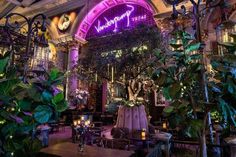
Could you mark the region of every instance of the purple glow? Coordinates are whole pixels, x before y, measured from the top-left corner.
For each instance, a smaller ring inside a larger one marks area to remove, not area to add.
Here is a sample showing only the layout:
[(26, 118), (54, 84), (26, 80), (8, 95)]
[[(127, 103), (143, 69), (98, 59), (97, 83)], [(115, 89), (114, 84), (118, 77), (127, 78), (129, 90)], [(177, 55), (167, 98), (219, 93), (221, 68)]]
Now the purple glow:
[[(89, 36), (91, 36), (87, 34), (92, 31), (91, 30), (91, 29), (95, 29), (93, 26), (98, 24), (97, 19), (104, 13), (109, 10), (110, 10), (118, 5), (123, 5), (121, 4), (128, 5), (126, 4), (131, 5), (139, 6), (145, 9), (153, 16), (155, 13), (155, 9), (145, 0), (103, 0), (94, 7), (89, 9), (90, 10), (89, 12), (83, 19), (80, 23), (75, 35), (76, 39), (80, 40), (81, 41), (86, 41), (85, 39)], [(131, 16), (131, 21), (128, 22), (141, 21), (139, 20), (132, 19), (133, 17), (132, 18)], [(149, 16), (146, 16), (145, 20), (146, 18), (148, 21)], [(96, 29), (95, 32), (97, 33)], [(138, 16), (140, 16), (139, 14)], [(112, 19), (111, 17), (110, 19)], [(121, 20), (120, 22), (122, 22)]]
[(126, 12), (119, 16), (114, 17), (113, 19), (109, 20), (105, 17), (104, 18), (106, 22), (104, 25), (101, 25), (101, 21), (99, 19), (98, 22), (97, 26), (95, 26), (95, 28), (98, 33), (107, 28), (111, 27), (113, 25), (115, 26), (113, 31), (116, 32), (117, 30), (117, 26), (118, 28), (117, 24), (118, 22), (126, 18), (127, 20), (127, 25), (125, 26), (129, 27), (130, 25), (130, 16), (133, 11), (134, 11), (134, 7), (131, 5), (125, 5), (129, 8), (131, 9), (126, 11)]
[(135, 22), (145, 20), (147, 19), (147, 15), (145, 14), (146, 15), (137, 16), (132, 18), (132, 21)]
[(86, 39), (92, 38), (95, 37), (104, 36), (114, 34), (129, 29), (133, 29), (143, 24), (148, 26), (152, 26), (155, 25), (154, 18), (153, 20), (153, 15), (150, 11), (143, 7), (139, 5), (131, 4), (133, 5), (127, 4), (122, 4), (113, 7), (100, 15), (94, 22), (91, 26), (87, 34)]

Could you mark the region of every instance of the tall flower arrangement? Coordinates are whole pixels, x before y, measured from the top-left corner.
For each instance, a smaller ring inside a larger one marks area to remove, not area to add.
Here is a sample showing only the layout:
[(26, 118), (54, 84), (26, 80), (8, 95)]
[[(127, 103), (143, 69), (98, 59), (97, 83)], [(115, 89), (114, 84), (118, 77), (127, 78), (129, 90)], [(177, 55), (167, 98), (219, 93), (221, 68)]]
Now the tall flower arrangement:
[(86, 104), (88, 99), (89, 93), (87, 90), (84, 90), (76, 89), (76, 92), (75, 97), (77, 101), (77, 104)]

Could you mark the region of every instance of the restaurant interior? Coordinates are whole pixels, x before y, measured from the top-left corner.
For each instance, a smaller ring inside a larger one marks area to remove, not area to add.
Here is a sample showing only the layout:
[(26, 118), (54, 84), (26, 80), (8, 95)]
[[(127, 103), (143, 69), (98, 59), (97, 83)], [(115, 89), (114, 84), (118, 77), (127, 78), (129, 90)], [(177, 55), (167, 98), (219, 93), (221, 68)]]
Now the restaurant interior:
[(0, 9), (0, 157), (172, 157), (236, 157), (236, 0), (231, 0), (0, 0)]

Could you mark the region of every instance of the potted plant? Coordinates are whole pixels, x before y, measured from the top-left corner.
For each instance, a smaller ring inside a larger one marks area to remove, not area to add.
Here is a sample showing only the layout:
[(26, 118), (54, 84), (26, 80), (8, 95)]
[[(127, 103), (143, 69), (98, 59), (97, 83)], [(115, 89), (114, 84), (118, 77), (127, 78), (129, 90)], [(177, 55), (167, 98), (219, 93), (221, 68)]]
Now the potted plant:
[(38, 77), (34, 77), (28, 78), (26, 82), (22, 80), (21, 72), (13, 65), (9, 66), (10, 60), (10, 53), (5, 53), (0, 59), (0, 118), (0, 156), (21, 156), (30, 157), (35, 156), (40, 149), (41, 145), (38, 139), (34, 137), (34, 132), (37, 126), (43, 123), (46, 123), (55, 118), (58, 112), (64, 111), (67, 107), (67, 103), (64, 98), (62, 91), (57, 90), (56, 86), (60, 84), (63, 79), (63, 74), (56, 69), (52, 69), (49, 73), (45, 71), (43, 74)]

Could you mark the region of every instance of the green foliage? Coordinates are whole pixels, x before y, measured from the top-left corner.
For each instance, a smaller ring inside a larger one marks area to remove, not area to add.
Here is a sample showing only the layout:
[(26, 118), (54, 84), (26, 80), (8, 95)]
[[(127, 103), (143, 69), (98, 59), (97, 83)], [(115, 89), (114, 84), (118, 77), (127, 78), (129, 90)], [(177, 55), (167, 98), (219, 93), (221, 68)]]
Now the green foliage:
[[(115, 71), (114, 80), (123, 81), (123, 74), (125, 74), (125, 80), (129, 80), (137, 78), (139, 76), (150, 76), (152, 73), (152, 67), (155, 65), (153, 59), (153, 49), (162, 47), (161, 44), (161, 38), (159, 30), (155, 27), (140, 26), (140, 28), (136, 30), (128, 30), (121, 34), (114, 36), (108, 36), (102, 39), (91, 39), (88, 44), (88, 51), (90, 51), (85, 57), (80, 60), (79, 69), (78, 69), (81, 77), (91, 78), (91, 80), (94, 80), (94, 73), (97, 72), (98, 78), (103, 78), (109, 80), (111, 80), (111, 67), (114, 67)], [(108, 74), (108, 69), (110, 69), (110, 72)]]
[(0, 66), (0, 74), (2, 74), (3, 73), (5, 69), (7, 64), (8, 64), (8, 61), (10, 57), (7, 55), (6, 55), (2, 58), (0, 58), (1, 59)]
[(212, 69), (213, 68), (212, 72), (207, 74), (207, 81), (210, 98), (210, 102), (218, 105), (211, 105), (213, 106), (206, 105), (202, 102), (203, 98), (202, 81), (201, 69), (205, 69), (200, 61), (202, 60), (202, 54), (194, 53), (193, 52), (202, 48), (200, 43), (196, 43), (193, 37), (185, 32), (181, 31), (178, 31), (174, 33), (175, 39), (171, 40), (170, 45), (174, 51), (163, 53), (157, 50), (155, 53), (159, 60), (158, 64), (159, 68), (154, 71), (153, 78), (162, 91), (165, 98), (169, 100), (170, 105), (164, 109), (164, 115), (168, 118), (170, 126), (174, 128), (177, 127), (181, 128), (185, 135), (189, 137), (198, 137), (202, 129), (204, 129), (204, 125), (203, 118), (199, 117), (199, 113), (205, 114), (209, 111), (213, 111), (218, 113), (217, 120), (219, 120), (223, 123), (227, 122), (230, 125), (236, 126), (236, 108), (235, 104), (236, 100), (236, 43), (221, 43), (221, 45), (225, 47), (226, 51), (224, 57), (220, 56), (210, 56)]
[(27, 82), (23, 82), (21, 76), (19, 76), (19, 73), (15, 67), (8, 66), (9, 54), (5, 54), (8, 56), (3, 56), (3, 58), (0, 58), (0, 67), (1, 65), (0, 74), (1, 74), (0, 79), (0, 156), (10, 156), (13, 152), (15, 156), (21, 156), (28, 157), (34, 156), (36, 152), (40, 149), (41, 145), (37, 139), (31, 139), (31, 134), (32, 130), (36, 129), (36, 126), (42, 123), (46, 123), (54, 118), (53, 115), (55, 115), (59, 112), (63, 111), (67, 108), (67, 104), (65, 100), (62, 92), (55, 90), (58, 84), (62, 83), (63, 78), (63, 74), (54, 68), (50, 73), (44, 72), (44, 74), (38, 77), (28, 78)]
[(45, 105), (40, 105), (36, 107), (34, 111), (34, 118), (37, 122), (43, 124), (41, 123), (45, 123), (48, 122), (52, 115), (52, 111), (50, 107)]
[(170, 45), (173, 50), (169, 52), (162, 53), (158, 50), (156, 50), (155, 54), (159, 61), (156, 63), (160, 66), (153, 74), (153, 78), (156, 84), (158, 85), (164, 96), (170, 103), (170, 105), (164, 109), (164, 114), (168, 119), (171, 128), (177, 128), (175, 127), (181, 128), (183, 134), (188, 137), (194, 138), (198, 137), (198, 133), (202, 128), (203, 124), (203, 120), (196, 120), (197, 109), (200, 110), (204, 109), (204, 105), (197, 101), (202, 99), (201, 80), (201, 72), (202, 66), (198, 60), (202, 58), (201, 54), (196, 53), (201, 47), (201, 43), (196, 43), (193, 37), (189, 34), (183, 31), (178, 31), (173, 34), (174, 38), (171, 40)]
[[(221, 43), (219, 44), (225, 47), (225, 49), (224, 56), (210, 56), (212, 68), (213, 69), (210, 75), (210, 80), (209, 85), (212, 90), (212, 101), (217, 102), (218, 106), (219, 113), (221, 117), (220, 119), (222, 123), (228, 122), (227, 123), (228, 125), (232, 125), (236, 126), (236, 103), (235, 105), (236, 99), (236, 54), (235, 56), (236, 48), (236, 38), (234, 38), (234, 42), (228, 43)], [(236, 37), (234, 33), (232, 37)]]

